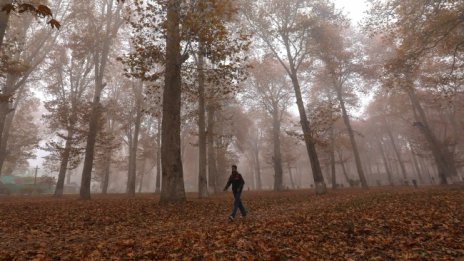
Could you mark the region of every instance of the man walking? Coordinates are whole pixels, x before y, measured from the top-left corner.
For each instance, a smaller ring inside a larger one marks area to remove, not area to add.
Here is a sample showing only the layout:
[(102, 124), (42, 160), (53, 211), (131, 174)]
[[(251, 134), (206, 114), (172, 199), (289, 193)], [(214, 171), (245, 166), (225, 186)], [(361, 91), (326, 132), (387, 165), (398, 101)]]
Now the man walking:
[(230, 216), (229, 215), (229, 220), (232, 221), (234, 220), (237, 210), (239, 209), (243, 218), (244, 217), (246, 216), (246, 211), (240, 199), (243, 188), (245, 183), (243, 178), (241, 174), (237, 172), (237, 167), (236, 165), (232, 165), (232, 172), (224, 189), (225, 192), (229, 187), (231, 184), (232, 186), (232, 190), (234, 197), (234, 203), (233, 210)]

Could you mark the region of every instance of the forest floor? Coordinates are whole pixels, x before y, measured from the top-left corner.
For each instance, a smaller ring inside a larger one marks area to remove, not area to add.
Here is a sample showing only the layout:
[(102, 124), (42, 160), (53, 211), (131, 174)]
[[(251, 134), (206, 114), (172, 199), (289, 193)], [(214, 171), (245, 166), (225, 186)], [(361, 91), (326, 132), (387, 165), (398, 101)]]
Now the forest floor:
[(464, 256), (464, 187), (414, 189), (410, 188), (357, 190), (353, 189), (340, 189), (318, 197), (308, 190), (283, 192), (244, 192), (242, 198), (250, 216), (243, 220), (238, 217), (233, 223), (227, 220), (232, 204), (232, 193), (223, 193), (200, 201), (192, 195), (187, 203), (160, 206), (157, 195), (141, 195), (134, 199), (128, 199), (121, 195), (96, 196), (90, 201), (80, 201), (71, 196), (60, 199), (45, 197), (0, 197), (0, 260), (106, 260), (110, 259), (139, 260), (231, 260), (296, 260), (367, 260), (430, 259), (453, 260)]

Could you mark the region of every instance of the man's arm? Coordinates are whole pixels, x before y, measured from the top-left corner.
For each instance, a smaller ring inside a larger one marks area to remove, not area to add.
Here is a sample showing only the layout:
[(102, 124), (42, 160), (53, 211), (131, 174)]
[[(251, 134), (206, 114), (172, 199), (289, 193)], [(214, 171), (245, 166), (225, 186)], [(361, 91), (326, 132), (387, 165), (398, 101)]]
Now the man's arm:
[(231, 177), (229, 177), (228, 181), (224, 189), (224, 191), (226, 191), (232, 183), (232, 181)]

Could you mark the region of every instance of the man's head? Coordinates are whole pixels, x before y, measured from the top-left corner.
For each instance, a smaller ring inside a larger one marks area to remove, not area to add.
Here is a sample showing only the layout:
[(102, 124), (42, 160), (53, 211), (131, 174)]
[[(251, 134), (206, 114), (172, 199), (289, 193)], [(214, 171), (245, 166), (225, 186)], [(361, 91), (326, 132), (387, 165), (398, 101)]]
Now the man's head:
[(237, 166), (236, 165), (232, 165), (232, 171), (237, 171)]

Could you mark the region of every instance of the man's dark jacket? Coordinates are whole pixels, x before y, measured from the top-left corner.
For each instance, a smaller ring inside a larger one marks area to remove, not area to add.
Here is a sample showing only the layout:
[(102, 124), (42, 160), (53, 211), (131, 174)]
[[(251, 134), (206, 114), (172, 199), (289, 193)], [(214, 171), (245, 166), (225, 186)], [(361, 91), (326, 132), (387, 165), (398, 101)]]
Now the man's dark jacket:
[(241, 174), (236, 171), (233, 171), (229, 178), (225, 188), (223, 189), (226, 190), (227, 190), (230, 185), (232, 185), (232, 190), (234, 193), (241, 192), (245, 183), (245, 182)]

